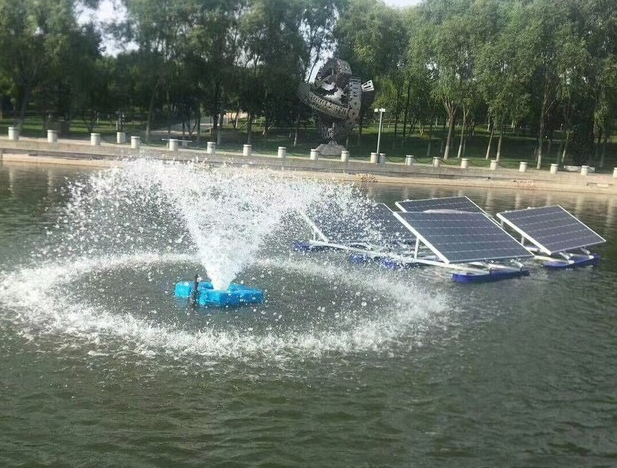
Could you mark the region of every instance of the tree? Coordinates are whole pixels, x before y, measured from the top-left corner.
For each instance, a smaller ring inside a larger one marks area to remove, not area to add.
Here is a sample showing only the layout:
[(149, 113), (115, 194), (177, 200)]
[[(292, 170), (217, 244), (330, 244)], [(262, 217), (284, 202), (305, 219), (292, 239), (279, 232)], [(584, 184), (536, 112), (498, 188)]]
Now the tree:
[[(131, 41), (137, 43), (138, 53), (133, 56), (137, 59), (136, 65), (140, 70), (140, 74), (142, 81), (140, 85), (149, 90), (150, 97), (148, 105), (145, 140), (150, 141), (154, 113), (157, 97), (161, 95), (166, 98), (171, 81), (173, 74), (174, 62), (177, 58), (177, 51), (179, 40), (187, 32), (187, 25), (188, 7), (185, 2), (178, 2), (171, 0), (122, 0), (126, 8), (128, 16), (122, 25), (118, 25), (117, 29), (124, 32), (126, 42)], [(166, 99), (169, 113), (170, 102)]]
[(442, 23), (434, 27), (431, 43), (433, 53), (430, 59), (429, 66), (434, 68), (437, 77), (433, 91), (436, 98), (442, 102), (448, 117), (448, 132), (443, 155), (444, 159), (448, 160), (457, 115), (462, 109), (463, 117), (462, 127), (464, 128), (470, 107), (473, 101), (472, 89), (474, 85), (474, 69), (475, 51), (473, 45), (473, 34), (470, 26), (463, 15), (450, 17)]
[(492, 11), (496, 13), (492, 30), (495, 34), (481, 43), (478, 54), (478, 83), (483, 97), (487, 104), (490, 118), (491, 133), (489, 139), (486, 155), (490, 158), (492, 138), (495, 128), (499, 130), (499, 137), (496, 154), (497, 162), (501, 158), (505, 121), (518, 122), (528, 111), (529, 94), (528, 85), (534, 70), (529, 65), (533, 59), (529, 35), (523, 34), (528, 20), (523, 6), (519, 3), (509, 5), (493, 4)]
[(67, 75), (78, 75), (77, 67), (70, 68), (65, 65), (72, 60), (83, 60), (82, 70), (89, 65), (88, 60), (98, 54), (98, 38), (91, 27), (80, 28), (76, 16), (77, 8), (85, 5), (95, 7), (98, 1), (59, 0), (52, 2), (42, 2), (35, 0), (24, 0), (17, 3), (6, 0), (0, 0), (0, 65), (11, 84), (11, 93), (15, 98), (19, 111), (15, 122), (21, 127), (25, 116), (27, 107), (33, 94), (48, 91), (59, 86), (59, 80), (63, 80)]
[(253, 66), (255, 81), (259, 82), (257, 89), (262, 91), (260, 112), (265, 116), (262, 134), (266, 135), (274, 121), (288, 124), (294, 121), (294, 111), (297, 107), (295, 91), (304, 74), (301, 58), (305, 46), (300, 33), (303, 10), (300, 2), (289, 3), (282, 0), (253, 0), (249, 5), (249, 10), (244, 16), (242, 27), (243, 41), (245, 45), (244, 54), (247, 66)]
[(240, 27), (241, 15), (246, 13), (243, 9), (244, 3), (240, 0), (193, 0), (188, 3), (191, 11), (187, 36), (183, 44), (182, 59), (184, 68), (190, 72), (193, 93), (197, 95), (196, 101), (213, 117), (213, 130), (216, 134), (217, 144), (221, 143), (220, 125), (227, 105), (231, 102), (231, 96), (237, 95), (238, 79), (236, 69), (240, 54)]
[[(400, 80), (404, 66), (408, 37), (403, 18), (396, 9), (386, 6), (381, 0), (350, 0), (343, 10), (334, 30), (334, 36), (337, 42), (335, 55), (348, 62), (354, 75), (359, 76), (363, 80), (373, 79), (376, 89), (384, 88), (388, 79), (394, 87), (394, 102), (400, 101), (404, 85)], [(358, 139), (361, 138), (364, 115), (361, 114)], [(398, 105), (399, 109), (390, 108), (395, 111), (393, 115), (398, 119), (398, 110), (403, 107)]]

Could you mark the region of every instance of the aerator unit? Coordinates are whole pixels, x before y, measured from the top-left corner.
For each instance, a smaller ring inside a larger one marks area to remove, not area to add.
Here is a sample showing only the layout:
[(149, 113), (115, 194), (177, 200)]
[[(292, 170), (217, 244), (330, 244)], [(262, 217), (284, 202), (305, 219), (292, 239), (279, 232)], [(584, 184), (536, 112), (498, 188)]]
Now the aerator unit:
[(262, 290), (239, 284), (231, 283), (227, 290), (215, 290), (211, 282), (202, 281), (197, 277), (192, 281), (181, 281), (176, 284), (175, 289), (175, 296), (178, 298), (188, 299), (191, 303), (197, 306), (237, 307), (244, 305), (260, 304), (264, 302), (265, 296)]

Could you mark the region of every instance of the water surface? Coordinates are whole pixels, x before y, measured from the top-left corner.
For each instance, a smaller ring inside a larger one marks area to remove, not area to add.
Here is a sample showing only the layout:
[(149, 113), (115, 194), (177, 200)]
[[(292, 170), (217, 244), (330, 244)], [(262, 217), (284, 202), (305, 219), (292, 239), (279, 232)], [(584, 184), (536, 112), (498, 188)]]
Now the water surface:
[[(560, 204), (609, 241), (596, 250), (604, 256), (600, 266), (567, 272), (534, 268), (529, 278), (482, 285), (453, 284), (445, 271), (426, 268), (398, 271), (349, 264), (344, 256), (334, 253), (303, 257), (288, 250), (291, 240), (305, 233), (301, 224), (289, 221), (258, 249), (257, 260), (243, 269), (236, 279), (266, 289), (269, 301), (263, 306), (230, 311), (196, 311), (172, 298), (173, 283), (200, 268), (197, 252), (172, 242), (170, 248), (153, 227), (148, 244), (124, 251), (125, 240), (84, 234), (83, 239), (97, 239), (98, 244), (81, 243), (75, 251), (57, 233), (76, 229), (62, 225), (73, 202), (68, 187), (89, 182), (92, 171), (4, 164), (0, 171), (0, 466), (135, 467), (167, 466), (430, 467), (609, 467), (617, 465), (617, 316), (615, 285), (617, 278), (617, 202), (611, 197), (536, 192), (371, 185), (363, 189), (371, 198), (391, 204), (403, 198), (467, 195), (491, 214), (507, 209)], [(121, 234), (125, 213), (117, 211), (119, 218), (88, 228)]]

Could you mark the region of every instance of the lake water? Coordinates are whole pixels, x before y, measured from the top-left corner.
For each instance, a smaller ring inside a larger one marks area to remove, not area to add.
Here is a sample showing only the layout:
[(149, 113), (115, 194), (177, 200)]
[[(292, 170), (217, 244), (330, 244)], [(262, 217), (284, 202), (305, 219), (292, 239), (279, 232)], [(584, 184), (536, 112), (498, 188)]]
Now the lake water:
[[(199, 311), (173, 299), (173, 284), (200, 269), (195, 252), (171, 235), (167, 225), (191, 216), (171, 216), (164, 229), (140, 194), (116, 191), (96, 205), (87, 200), (92, 170), (0, 164), (0, 467), (531, 467), (617, 467), (617, 200), (610, 196), (371, 184), (363, 189), (371, 198), (391, 204), (400, 199), (466, 195), (491, 214), (508, 209), (560, 204), (608, 240), (595, 250), (604, 256), (599, 266), (569, 271), (549, 271), (536, 266), (529, 277), (489, 284), (463, 285), (451, 281), (447, 271), (426, 268), (396, 271), (353, 265), (340, 253), (326, 253), (304, 256), (290, 251), (291, 241), (307, 231), (292, 220), (266, 238), (254, 261), (244, 266), (237, 279), (266, 290), (269, 302), (256, 308)], [(75, 202), (76, 193), (87, 196), (81, 205)], [(132, 233), (137, 224), (146, 242)], [(129, 215), (121, 209), (123, 203), (135, 209)], [(233, 226), (242, 236), (246, 226)], [(235, 222), (235, 214), (219, 226)]]

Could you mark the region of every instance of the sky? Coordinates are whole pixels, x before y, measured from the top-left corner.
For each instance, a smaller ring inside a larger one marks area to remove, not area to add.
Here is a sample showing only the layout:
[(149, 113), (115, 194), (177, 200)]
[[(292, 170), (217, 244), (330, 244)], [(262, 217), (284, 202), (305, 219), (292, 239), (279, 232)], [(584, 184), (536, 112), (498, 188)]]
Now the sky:
[[(107, 20), (118, 16), (118, 12), (114, 11), (113, 0), (102, 0), (100, 4), (98, 12), (91, 11), (85, 14), (84, 18), (94, 17), (98, 20)], [(398, 7), (404, 7), (416, 5), (422, 2), (424, 0), (384, 0), (384, 3), (391, 6)], [(107, 43), (108, 52), (114, 54), (118, 52), (110, 42), (108, 45)]]
[[(113, 8), (111, 0), (104, 0), (101, 4), (99, 14), (104, 18), (108, 18), (114, 16)], [(419, 4), (423, 0), (383, 0), (387, 5), (399, 7), (403, 7), (415, 5)]]
[(384, 0), (384, 1), (387, 5), (394, 6), (403, 7), (415, 5), (421, 3), (421, 0)]

